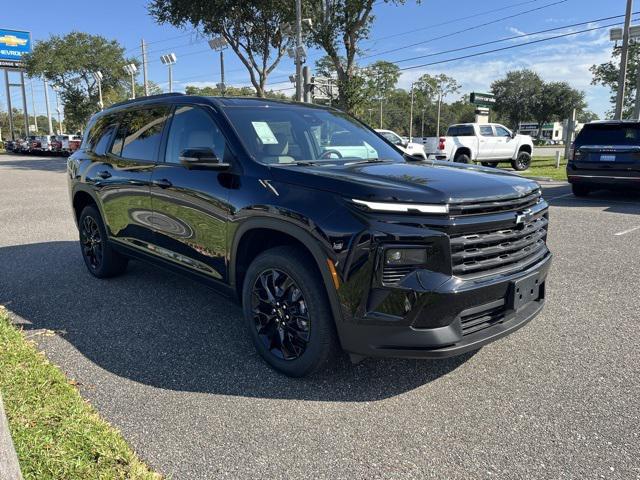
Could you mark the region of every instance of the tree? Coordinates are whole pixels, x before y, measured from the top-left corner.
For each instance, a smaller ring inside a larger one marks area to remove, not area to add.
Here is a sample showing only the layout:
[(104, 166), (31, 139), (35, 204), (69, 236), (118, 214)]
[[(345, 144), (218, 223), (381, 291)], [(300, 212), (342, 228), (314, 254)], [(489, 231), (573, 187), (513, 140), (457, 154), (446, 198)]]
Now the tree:
[[(612, 110), (607, 113), (608, 117), (613, 117), (617, 94), (621, 51), (620, 47), (614, 48), (612, 55), (613, 59), (607, 62), (597, 65), (593, 65), (589, 68), (593, 76), (591, 84), (596, 85), (602, 85), (610, 88), (611, 95)], [(633, 108), (635, 104), (637, 77), (640, 73), (640, 45), (636, 43), (630, 43), (629, 47), (628, 64), (625, 86), (625, 94), (623, 102), (623, 113), (622, 118), (631, 118), (633, 113)]]
[(128, 76), (122, 68), (127, 63), (138, 63), (134, 58), (126, 59), (124, 55), (124, 48), (116, 41), (107, 39), (101, 36), (74, 31), (64, 36), (53, 35), (48, 40), (36, 42), (33, 52), (24, 56), (26, 72), (31, 77), (43, 77), (61, 89), (60, 93), (65, 106), (65, 124), (78, 128), (83, 128), (90, 116), (98, 110), (98, 90), (97, 85), (92, 72), (100, 71), (103, 75), (102, 86), (104, 94), (108, 97), (111, 90), (126, 88)]
[(583, 111), (586, 107), (585, 96), (584, 92), (574, 89), (566, 82), (551, 82), (547, 83), (543, 82), (541, 90), (538, 96), (533, 103), (532, 112), (533, 117), (540, 127), (538, 131), (542, 131), (542, 125), (551, 121), (563, 120), (570, 117), (574, 108), (579, 112)]
[(594, 121), (599, 120), (599, 115), (589, 110), (584, 110), (582, 111), (577, 113), (577, 117), (576, 118), (579, 123), (588, 123)]
[(530, 70), (525, 69), (517, 71), (511, 71), (507, 73), (505, 78), (500, 80), (495, 81), (491, 84), (491, 88), (496, 100), (494, 107), (494, 111), (507, 120), (512, 129), (517, 130), (521, 122), (529, 120), (534, 117), (535, 102), (540, 98), (544, 82), (538, 74)]
[[(198, 87), (190, 85), (186, 85), (185, 92), (188, 95), (211, 96), (222, 96), (222, 92), (218, 86), (212, 87), (208, 86), (202, 87)], [(255, 88), (246, 86), (242, 87), (225, 86), (224, 95), (228, 96), (247, 97), (255, 97), (256, 93)], [(270, 90), (264, 92), (264, 97), (276, 99), (289, 99), (284, 93)]]
[(259, 97), (264, 97), (267, 79), (280, 61), (291, 41), (282, 31), (283, 24), (295, 20), (294, 2), (285, 0), (247, 0), (240, 2), (236, 0), (152, 0), (148, 7), (151, 15), (158, 23), (168, 23), (177, 27), (183, 27), (190, 25), (207, 35), (223, 37), (247, 69), (252, 83)]
[[(305, 2), (305, 16), (311, 16), (314, 25), (307, 39), (308, 44), (324, 49), (332, 63), (337, 76), (338, 96), (338, 106), (348, 112), (353, 112), (363, 99), (362, 88), (365, 82), (357, 67), (356, 60), (356, 55), (359, 51), (359, 42), (368, 37), (374, 18), (372, 10), (375, 0), (346, 0), (318, 1), (314, 0)], [(383, 0), (387, 3), (404, 4), (406, 0)]]

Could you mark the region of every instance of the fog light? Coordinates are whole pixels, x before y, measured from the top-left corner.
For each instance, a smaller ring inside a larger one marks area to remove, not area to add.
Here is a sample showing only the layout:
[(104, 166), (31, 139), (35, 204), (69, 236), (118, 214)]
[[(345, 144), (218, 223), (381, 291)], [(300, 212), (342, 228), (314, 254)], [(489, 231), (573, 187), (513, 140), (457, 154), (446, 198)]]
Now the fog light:
[(427, 252), (426, 248), (406, 248), (396, 249), (392, 248), (385, 251), (385, 265), (422, 265), (426, 263), (427, 259)]

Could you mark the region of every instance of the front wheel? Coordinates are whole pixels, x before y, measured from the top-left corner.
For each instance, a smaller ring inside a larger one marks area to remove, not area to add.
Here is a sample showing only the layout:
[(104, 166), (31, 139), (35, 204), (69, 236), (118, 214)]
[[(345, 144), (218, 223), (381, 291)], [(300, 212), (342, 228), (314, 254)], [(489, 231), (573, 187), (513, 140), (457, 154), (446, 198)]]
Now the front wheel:
[(531, 163), (531, 155), (524, 151), (520, 151), (516, 159), (511, 161), (512, 168), (517, 171), (522, 171), (526, 170), (530, 167)]
[(244, 279), (242, 300), (245, 320), (255, 347), (264, 360), (277, 371), (293, 377), (302, 377), (322, 368), (335, 359), (339, 350), (334, 322), (324, 285), (313, 262), (299, 249), (288, 247), (278, 247), (263, 252), (251, 264)]

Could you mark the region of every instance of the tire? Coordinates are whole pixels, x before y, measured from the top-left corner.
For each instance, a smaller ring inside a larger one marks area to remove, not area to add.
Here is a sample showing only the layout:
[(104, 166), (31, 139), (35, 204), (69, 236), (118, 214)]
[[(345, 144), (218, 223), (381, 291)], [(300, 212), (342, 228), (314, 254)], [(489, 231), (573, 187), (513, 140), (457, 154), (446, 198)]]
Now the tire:
[(100, 213), (95, 205), (89, 205), (84, 208), (80, 215), (78, 224), (81, 250), (83, 259), (87, 268), (92, 275), (98, 278), (109, 278), (122, 274), (126, 269), (129, 259), (113, 249), (112, 245), (109, 243), (105, 228)]
[[(288, 247), (277, 247), (266, 251), (256, 257), (249, 267), (244, 280), (242, 297), (244, 317), (255, 347), (264, 360), (275, 370), (292, 377), (302, 377), (329, 366), (340, 353), (334, 321), (324, 285), (312, 260), (300, 249)], [(290, 279), (292, 285), (280, 292)], [(295, 312), (290, 317), (287, 312)]]
[(459, 154), (455, 156), (454, 161), (456, 163), (460, 163), (469, 164), (472, 162), (471, 161), (470, 157), (466, 154)]
[(526, 170), (530, 167), (531, 163), (531, 155), (525, 151), (520, 151), (516, 159), (511, 161), (512, 168), (517, 171), (522, 171)]
[(584, 197), (588, 196), (591, 190), (588, 186), (579, 184), (572, 184), (571, 186), (573, 195), (577, 197)]
[(498, 164), (498, 162), (481, 162), (481, 165), (487, 167), (493, 168), (497, 168)]

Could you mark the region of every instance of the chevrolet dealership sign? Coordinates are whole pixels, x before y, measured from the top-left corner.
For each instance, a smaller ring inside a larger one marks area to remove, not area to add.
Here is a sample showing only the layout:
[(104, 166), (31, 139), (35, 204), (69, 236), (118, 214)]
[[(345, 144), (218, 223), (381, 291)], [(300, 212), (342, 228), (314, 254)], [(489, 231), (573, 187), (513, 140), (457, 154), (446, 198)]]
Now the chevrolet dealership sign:
[(22, 56), (27, 53), (31, 53), (31, 36), (29, 32), (19, 31), (0, 29), (0, 67), (18, 68), (22, 67)]

